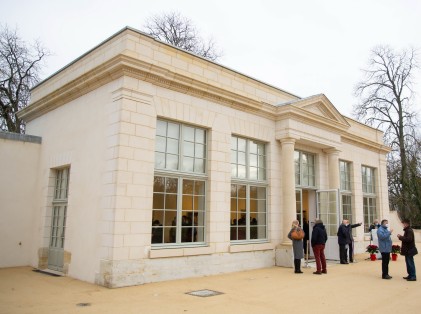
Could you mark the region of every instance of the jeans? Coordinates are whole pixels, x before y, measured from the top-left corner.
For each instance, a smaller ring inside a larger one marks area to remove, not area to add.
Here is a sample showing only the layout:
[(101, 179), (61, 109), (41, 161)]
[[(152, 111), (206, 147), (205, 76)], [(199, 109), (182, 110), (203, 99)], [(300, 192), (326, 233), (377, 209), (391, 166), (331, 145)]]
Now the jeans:
[(314, 246), (313, 245), (313, 250), (316, 262), (317, 272), (326, 271), (326, 261), (324, 252), (325, 246), (324, 244), (318, 244)]
[(409, 278), (416, 278), (416, 271), (414, 261), (414, 257), (412, 256), (405, 256), (405, 259), (408, 275)]
[(389, 267), (390, 253), (381, 253), (382, 257), (382, 277), (388, 276), (389, 274)]

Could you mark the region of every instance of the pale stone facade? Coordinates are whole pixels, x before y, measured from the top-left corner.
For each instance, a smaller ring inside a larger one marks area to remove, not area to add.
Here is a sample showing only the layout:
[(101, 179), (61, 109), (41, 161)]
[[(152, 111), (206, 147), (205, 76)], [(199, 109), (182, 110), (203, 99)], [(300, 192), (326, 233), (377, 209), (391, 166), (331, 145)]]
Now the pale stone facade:
[[(36, 152), (36, 183), (29, 195), (33, 201), (28, 208), (33, 216), (32, 249), (27, 252), (30, 265), (48, 269), (48, 257), (51, 251), (53, 209), (66, 205), (65, 232), (61, 271), (73, 277), (111, 287), (117, 287), (186, 277), (207, 275), (276, 265), (291, 266), (291, 243), (286, 237), (292, 220), (296, 218), (297, 190), (300, 194), (304, 217), (313, 221), (317, 214), (316, 201), (317, 190), (340, 189), (339, 161), (347, 161), (351, 166), (350, 175), (353, 221), (364, 221), (363, 202), (362, 166), (374, 168), (375, 202), (378, 217), (388, 216), (388, 204), (385, 155), (389, 150), (382, 143), (382, 133), (341, 115), (324, 95), (315, 95), (304, 99), (153, 39), (133, 29), (127, 27), (38, 85), (32, 92), (32, 104), (19, 113), (27, 123), (27, 133), (43, 138)], [(155, 245), (151, 243), (154, 199), (154, 177), (162, 170), (156, 169), (157, 119), (200, 128), (206, 132), (206, 170), (200, 175), (166, 171), (172, 175), (198, 177), (206, 183), (205, 201), (204, 240), (176, 245)], [(265, 189), (265, 222), (258, 229), (266, 234), (253, 239), (248, 230), (248, 240), (236, 241), (232, 239), (232, 182), (243, 182), (232, 177), (232, 136), (258, 141), (265, 147), (265, 178), (257, 184)], [(295, 160), (297, 151), (314, 156), (314, 185), (297, 187)], [(57, 170), (69, 167), (68, 194), (66, 198), (56, 199)], [(357, 252), (361, 252), (366, 244), (363, 228), (358, 228), (355, 236)], [(331, 252), (337, 251), (332, 239)]]

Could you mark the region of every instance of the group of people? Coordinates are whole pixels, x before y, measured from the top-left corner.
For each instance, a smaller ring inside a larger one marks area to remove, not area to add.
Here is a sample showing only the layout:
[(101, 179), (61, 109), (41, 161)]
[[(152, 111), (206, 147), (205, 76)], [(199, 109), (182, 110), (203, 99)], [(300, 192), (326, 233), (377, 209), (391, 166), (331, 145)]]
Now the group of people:
[[(408, 275), (402, 278), (408, 281), (416, 281), (416, 270), (414, 262), (414, 255), (419, 254), (415, 245), (415, 240), (414, 233), (410, 225), (410, 221), (407, 219), (403, 219), (402, 222), (404, 229), (404, 235), (398, 234), (397, 237), (401, 242), (402, 240), (401, 255), (405, 256), (406, 267)], [(389, 274), (389, 266), (390, 254), (392, 250), (392, 243), (391, 236), (393, 232), (393, 228), (389, 228), (388, 220), (384, 219), (381, 223), (377, 230), (377, 234), (379, 246), (379, 250), (382, 256), (382, 278), (385, 279), (393, 279)]]
[[(408, 275), (403, 278), (409, 281), (416, 281), (416, 273), (414, 261), (414, 256), (418, 253), (415, 244), (414, 232), (410, 226), (410, 222), (407, 218), (402, 220), (404, 235), (396, 235), (402, 243), (401, 255), (405, 256), (406, 267)], [(316, 271), (312, 273), (318, 275), (327, 274), (326, 258), (324, 253), (325, 245), (328, 239), (327, 233), (325, 227), (321, 219), (316, 219), (311, 237), (311, 243), (316, 263)], [(355, 262), (353, 256), (354, 255), (352, 229), (361, 226), (363, 223), (350, 224), (348, 219), (344, 219), (339, 227), (337, 232), (339, 248), (340, 264), (347, 264)], [(380, 224), (375, 224), (373, 229), (377, 228), (377, 234), (379, 243), (379, 247), (382, 257), (382, 279), (388, 279), (392, 278), (389, 274), (389, 266), (390, 254), (392, 250), (392, 243), (391, 236), (393, 229), (389, 228), (388, 220), (384, 219)], [(294, 259), (294, 272), (298, 274), (302, 274), (301, 267), (301, 260), (304, 256), (303, 244), (304, 232), (297, 219), (292, 222), (292, 227), (287, 237), (292, 240)], [(303, 235), (301, 239), (292, 237), (293, 232), (299, 232)]]

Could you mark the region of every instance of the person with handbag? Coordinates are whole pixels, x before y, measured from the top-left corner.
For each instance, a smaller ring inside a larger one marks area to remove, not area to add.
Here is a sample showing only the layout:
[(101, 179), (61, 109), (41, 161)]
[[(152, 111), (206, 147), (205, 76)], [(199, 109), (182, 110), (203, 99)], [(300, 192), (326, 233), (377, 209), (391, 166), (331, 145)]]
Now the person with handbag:
[(292, 241), (294, 260), (295, 271), (293, 271), (297, 274), (302, 274), (301, 267), (301, 259), (304, 258), (303, 241), (303, 239), (305, 235), (303, 230), (300, 226), (298, 220), (294, 220), (292, 223), (292, 227), (289, 233), (288, 234), (288, 238)]
[(397, 236), (402, 242), (401, 255), (405, 256), (405, 259), (408, 276), (402, 277), (408, 281), (416, 281), (416, 271), (414, 261), (414, 255), (418, 254), (417, 247), (416, 249), (415, 242), (414, 232), (410, 225), (410, 221), (407, 219), (403, 219), (402, 222), (404, 229), (404, 235), (397, 234)]

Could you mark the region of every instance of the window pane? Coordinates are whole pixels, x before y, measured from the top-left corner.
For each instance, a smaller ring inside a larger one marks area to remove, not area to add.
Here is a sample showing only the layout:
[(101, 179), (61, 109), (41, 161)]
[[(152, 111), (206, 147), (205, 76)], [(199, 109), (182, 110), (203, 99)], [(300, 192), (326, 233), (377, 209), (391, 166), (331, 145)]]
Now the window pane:
[(183, 160), (183, 169), (184, 171), (193, 172), (194, 168), (194, 158), (186, 157), (184, 157)]
[(179, 125), (174, 123), (168, 122), (168, 129), (167, 136), (170, 138), (179, 139)]
[(155, 168), (161, 169), (165, 168), (165, 154), (163, 153), (155, 153)]
[(244, 166), (239, 165), (237, 169), (238, 173), (237, 177), (240, 178), (246, 178), (246, 167)]
[(202, 158), (206, 157), (205, 156), (205, 145), (200, 144), (196, 144), (195, 147), (195, 157)]
[(246, 198), (246, 186), (244, 185), (238, 185), (238, 197), (241, 198)]
[(195, 139), (196, 143), (206, 144), (206, 135), (205, 130), (197, 128), (196, 127), (195, 133), (196, 131), (196, 135)]
[(239, 152), (237, 156), (238, 160), (238, 164), (242, 165), (246, 165), (246, 155), (245, 153)]
[(252, 167), (257, 167), (258, 165), (258, 156), (256, 155), (251, 154), (249, 157), (249, 165)]
[(194, 157), (195, 154), (194, 149), (194, 143), (188, 142), (184, 142), (183, 152), (184, 156), (187, 156)]
[(172, 139), (168, 138), (167, 141), (167, 153), (174, 154), (178, 154), (178, 146), (179, 141), (175, 139)]
[(205, 195), (205, 182), (203, 181), (195, 181), (195, 188), (194, 190), (196, 195)]
[(164, 223), (162, 223), (166, 226), (176, 226), (176, 217), (177, 211), (173, 211), (167, 210), (166, 209), (164, 219)]
[(187, 141), (194, 142), (195, 140), (195, 129), (192, 127), (184, 126), (183, 131), (184, 132), (183, 135), (184, 140)]
[(153, 196), (153, 209), (164, 209), (164, 198), (165, 200), (164, 194), (156, 193), (154, 193)]
[(197, 157), (194, 161), (194, 172), (199, 173), (204, 173), (205, 171), (205, 163), (204, 159), (197, 159)]
[(238, 138), (238, 151), (242, 152), (246, 152), (246, 140), (241, 138)]
[(165, 209), (177, 209), (177, 195), (171, 194), (166, 194), (165, 197)]
[(183, 194), (193, 194), (194, 188), (194, 182), (195, 181), (191, 180), (184, 179), (183, 182)]
[(178, 189), (178, 179), (174, 178), (166, 178), (165, 191), (168, 193), (177, 193)]
[(166, 137), (167, 124), (166, 122), (161, 120), (157, 120), (157, 125), (156, 134), (160, 136)]
[(255, 167), (250, 167), (249, 170), (249, 178), (253, 180), (257, 180), (258, 178), (258, 169)]
[(171, 170), (177, 170), (178, 168), (178, 155), (171, 155), (167, 154), (166, 159), (166, 167), (164, 168)]
[(156, 146), (155, 150), (159, 152), (165, 152), (166, 150), (166, 139), (163, 137), (158, 137), (157, 135), (156, 140)]
[(253, 141), (249, 141), (249, 152), (252, 154), (257, 154), (258, 152), (257, 146), (259, 146)]

